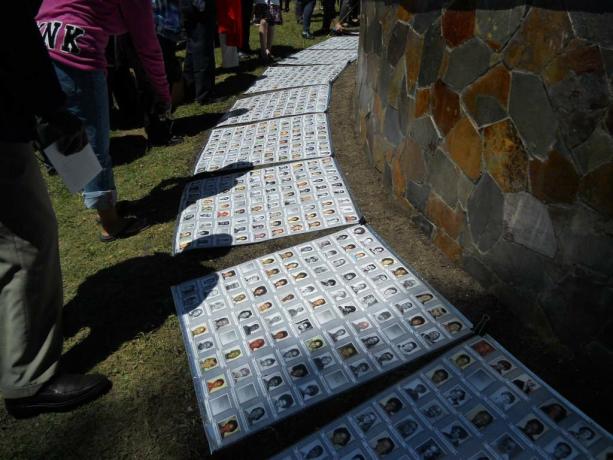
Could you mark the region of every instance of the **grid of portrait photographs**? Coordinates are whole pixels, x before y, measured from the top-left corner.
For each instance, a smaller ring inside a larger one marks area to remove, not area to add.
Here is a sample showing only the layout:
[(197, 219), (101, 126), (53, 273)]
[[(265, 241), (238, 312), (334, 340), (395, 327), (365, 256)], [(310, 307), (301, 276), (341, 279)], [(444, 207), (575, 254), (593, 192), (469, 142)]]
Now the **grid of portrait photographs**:
[(237, 100), (225, 117), (217, 126), (247, 123), (268, 119), (310, 113), (325, 112), (328, 108), (330, 93), (330, 85), (317, 85), (278, 91), (249, 97)]
[(606, 459), (613, 449), (613, 437), (528, 370), (491, 337), (476, 337), (464, 342), (412, 375), (366, 402), (276, 457), (276, 460), (340, 458), (345, 459), (406, 458), (432, 460), (447, 458), (475, 459), (583, 459), (587, 458)]
[(312, 46), (306, 49), (313, 50), (358, 50), (359, 42), (359, 36), (355, 35), (356, 36), (340, 36), (332, 37), (324, 41)]
[(356, 47), (355, 49), (306, 49), (287, 57), (280, 62), (281, 65), (298, 65), (302, 66), (309, 65), (339, 64), (341, 63), (346, 64), (352, 62), (358, 58), (358, 51)]
[(175, 253), (189, 249), (233, 246), (247, 244), (335, 227), (359, 223), (360, 215), (355, 206), (350, 193), (333, 158), (326, 158), (288, 163), (277, 166), (197, 180), (186, 185), (183, 193), (175, 240)]
[(366, 226), (358, 225), (174, 287), (173, 294), (204, 419), (210, 446), (216, 450), (314, 404), (336, 395), (470, 334), (471, 323), (426, 284)]
[(328, 84), (334, 81), (345, 68), (345, 63), (341, 65), (302, 66), (280, 67), (269, 67), (257, 81), (248, 89), (244, 92), (247, 94), (291, 88), (321, 84)]
[(194, 173), (211, 172), (221, 169), (229, 170), (241, 168), (242, 165), (255, 166), (311, 159), (332, 156), (332, 150), (327, 115), (323, 112), (292, 117), (278, 118), (251, 124), (215, 129), (211, 132), (208, 141), (197, 162)]

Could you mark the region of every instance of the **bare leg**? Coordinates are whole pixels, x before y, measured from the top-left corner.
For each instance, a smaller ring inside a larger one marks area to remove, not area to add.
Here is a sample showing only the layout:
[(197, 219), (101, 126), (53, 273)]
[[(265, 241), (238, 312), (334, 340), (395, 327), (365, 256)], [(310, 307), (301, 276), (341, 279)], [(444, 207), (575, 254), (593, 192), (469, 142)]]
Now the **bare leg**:
[(272, 57), (272, 50), (274, 34), (275, 27), (272, 24), (268, 26), (267, 49), (267, 54)]
[(115, 207), (107, 209), (101, 210), (97, 210), (98, 214), (100, 218), (100, 222), (102, 229), (101, 233), (103, 236), (107, 236), (111, 234), (115, 234), (121, 227), (123, 223), (123, 219), (119, 216)]
[(267, 21), (263, 18), (260, 22), (259, 27), (260, 49), (260, 53), (262, 58), (266, 58), (267, 54), (268, 42), (268, 31), (269, 29)]

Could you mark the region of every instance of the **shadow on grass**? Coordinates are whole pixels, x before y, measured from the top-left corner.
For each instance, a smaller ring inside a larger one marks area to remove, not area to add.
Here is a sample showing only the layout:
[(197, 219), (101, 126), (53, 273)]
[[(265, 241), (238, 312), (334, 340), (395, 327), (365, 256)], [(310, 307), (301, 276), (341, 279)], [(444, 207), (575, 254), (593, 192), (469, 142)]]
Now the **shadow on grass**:
[(215, 126), (220, 121), (224, 114), (217, 112), (205, 113), (197, 115), (184, 117), (175, 119), (173, 123), (173, 134), (179, 136), (193, 136), (198, 134)]
[(147, 139), (141, 135), (123, 135), (125, 136), (113, 137), (110, 140), (110, 147), (109, 152), (115, 166), (128, 164), (140, 158), (146, 154), (147, 150)]
[(153, 255), (133, 258), (104, 269), (89, 277), (79, 286), (76, 296), (63, 309), (63, 328), (65, 337), (71, 337), (84, 327), (88, 327), (90, 331), (88, 336), (63, 355), (62, 362), (63, 368), (70, 372), (86, 372), (115, 352), (126, 342), (134, 339), (137, 335), (153, 331), (160, 327), (174, 311), (170, 287), (190, 279), (210, 273), (212, 269), (201, 265), (197, 258), (188, 256), (174, 257), (167, 254), (159, 253)]

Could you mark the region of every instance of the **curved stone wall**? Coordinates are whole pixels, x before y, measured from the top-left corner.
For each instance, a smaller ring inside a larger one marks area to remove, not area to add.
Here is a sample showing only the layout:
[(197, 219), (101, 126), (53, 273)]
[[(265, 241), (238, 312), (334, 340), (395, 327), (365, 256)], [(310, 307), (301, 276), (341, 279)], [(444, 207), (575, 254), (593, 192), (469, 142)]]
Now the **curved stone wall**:
[(448, 2), (363, 0), (356, 104), (357, 122), (365, 152), (398, 200), (407, 201), (421, 213), (417, 221), (438, 247), (478, 279), (546, 339), (558, 339), (571, 348), (585, 347), (589, 351), (611, 353), (613, 349), (613, 106), (613, 13), (609, 2), (549, 2), (506, 0)]

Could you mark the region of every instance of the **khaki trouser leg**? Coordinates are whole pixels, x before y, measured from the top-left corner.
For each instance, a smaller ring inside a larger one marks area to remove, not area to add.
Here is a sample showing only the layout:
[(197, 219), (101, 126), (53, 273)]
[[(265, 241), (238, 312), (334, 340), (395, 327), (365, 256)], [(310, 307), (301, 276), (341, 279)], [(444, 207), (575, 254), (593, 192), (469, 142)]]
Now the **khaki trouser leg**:
[(17, 398), (31, 396), (55, 374), (62, 349), (61, 316), (63, 301), (57, 234), (57, 224), (45, 184), (42, 178), (30, 144), (6, 143), (0, 141), (0, 392), (6, 398)]

